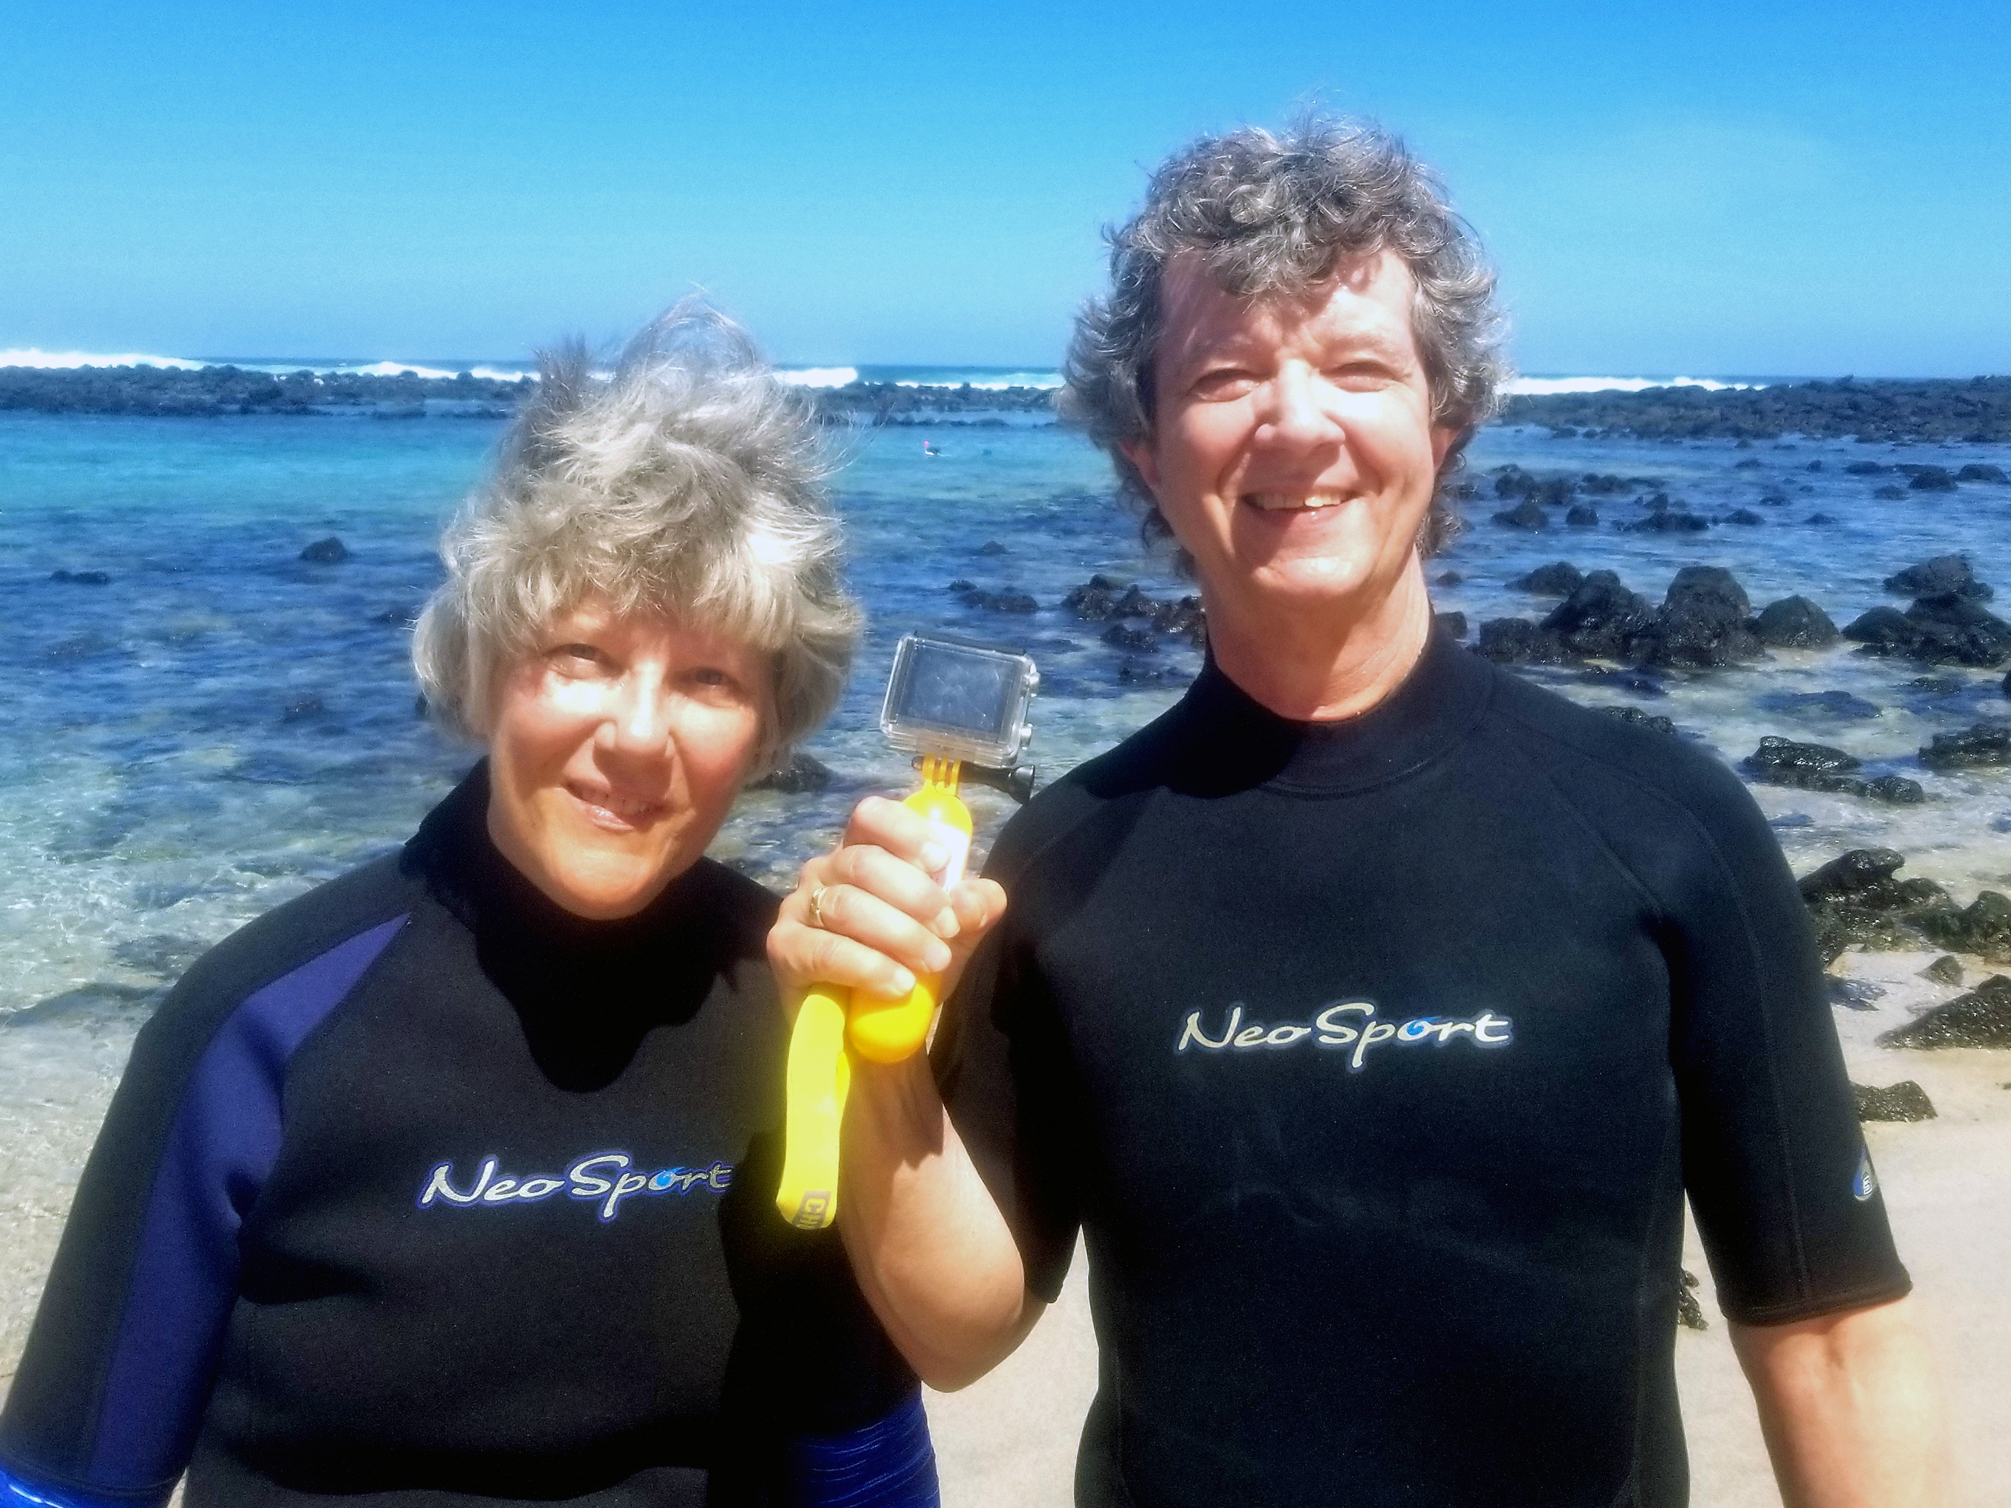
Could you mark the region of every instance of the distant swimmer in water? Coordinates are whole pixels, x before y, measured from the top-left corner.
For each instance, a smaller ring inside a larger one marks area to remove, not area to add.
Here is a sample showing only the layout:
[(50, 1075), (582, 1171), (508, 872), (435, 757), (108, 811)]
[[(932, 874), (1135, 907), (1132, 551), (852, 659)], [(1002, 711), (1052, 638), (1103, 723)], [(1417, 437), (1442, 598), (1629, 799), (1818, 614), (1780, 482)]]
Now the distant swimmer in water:
[(944, 453), (930, 441), (925, 439), (922, 445), (923, 455), (933, 457), (939, 456)]

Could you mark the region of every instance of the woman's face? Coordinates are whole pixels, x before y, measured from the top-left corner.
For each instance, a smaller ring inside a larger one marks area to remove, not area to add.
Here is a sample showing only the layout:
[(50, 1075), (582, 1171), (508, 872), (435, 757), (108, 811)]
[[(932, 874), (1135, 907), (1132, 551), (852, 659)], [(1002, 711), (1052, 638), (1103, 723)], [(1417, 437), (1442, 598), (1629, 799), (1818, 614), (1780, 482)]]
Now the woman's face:
[(760, 748), (771, 708), (769, 655), (720, 635), (657, 619), (620, 617), (591, 599), (555, 620), (528, 653), (500, 672), (489, 748), (491, 776), (488, 828), (500, 852), (555, 903), (584, 918), (607, 920), (640, 912), (705, 852)]

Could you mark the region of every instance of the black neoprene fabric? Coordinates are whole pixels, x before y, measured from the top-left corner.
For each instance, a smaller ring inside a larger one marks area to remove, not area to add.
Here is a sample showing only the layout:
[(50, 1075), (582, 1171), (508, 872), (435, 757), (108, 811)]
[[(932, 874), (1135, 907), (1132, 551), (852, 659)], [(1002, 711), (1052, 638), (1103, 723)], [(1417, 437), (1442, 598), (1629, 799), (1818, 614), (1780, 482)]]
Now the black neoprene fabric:
[(479, 766), (402, 851), (283, 906), (205, 956), (142, 1032), (84, 1181), (0, 1428), (0, 1470), (86, 1503), (158, 1503), (186, 1462), (188, 1505), (328, 1505), (364, 1494), (389, 1508), (567, 1500), (608, 1508), (768, 1501), (789, 1440), (875, 1425), (913, 1397), (917, 1382), (859, 1296), (835, 1233), (794, 1232), (774, 1212), (786, 1037), (762, 951), (776, 901), (757, 885), (703, 859), (637, 919), (594, 925), (559, 911), (497, 855), (485, 832), (486, 774)]
[(987, 867), (1011, 902), (945, 1015), (933, 1056), (953, 1119), (1018, 1238), (1033, 1289), (1053, 1298), (1082, 1229), (1103, 1366), (1078, 1470), (1083, 1505), (1676, 1505), (1688, 1492), (1672, 1365), (1684, 1192), (1694, 1208), (1726, 1313), (1749, 1323), (1783, 1322), (1906, 1292), (1855, 1116), (1807, 919), (1778, 847), (1739, 780), (1710, 755), (1530, 686), (1438, 637), (1392, 699), (1345, 723), (1298, 724), (1270, 715), (1210, 665), (1181, 703), (1134, 738), (1055, 784), (1006, 827)]

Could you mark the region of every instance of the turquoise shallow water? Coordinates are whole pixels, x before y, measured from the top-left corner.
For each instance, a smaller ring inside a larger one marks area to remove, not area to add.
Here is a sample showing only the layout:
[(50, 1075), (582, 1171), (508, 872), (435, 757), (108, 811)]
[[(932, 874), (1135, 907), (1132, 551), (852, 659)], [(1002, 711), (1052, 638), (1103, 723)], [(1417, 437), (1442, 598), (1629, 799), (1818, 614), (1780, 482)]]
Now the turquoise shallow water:
[[(498, 433), (493, 422), (245, 418), (204, 421), (0, 415), (0, 572), (10, 649), (0, 662), (0, 939), (10, 965), (0, 979), (0, 1058), (21, 1058), (42, 1028), (135, 1022), (191, 956), (259, 911), (398, 842), (472, 757), (415, 717), (403, 625), (439, 577), (432, 543)], [(838, 776), (823, 794), (747, 794), (714, 851), (778, 887), (832, 835), (858, 794), (907, 784), (905, 765), (879, 742), (877, 702), (894, 639), (911, 628), (947, 630), (1031, 649), (1045, 673), (1034, 754), (1050, 776), (1130, 731), (1171, 701), (1199, 661), (1184, 644), (1132, 662), (1159, 682), (1122, 679), (1125, 656), (1059, 607), (1064, 592), (1096, 570), (1135, 579), (1158, 595), (1187, 589), (1139, 548), (1135, 520), (1111, 502), (1107, 464), (1074, 435), (1049, 427), (937, 432), (882, 431), (849, 434), (839, 492), (852, 533), (852, 578), (872, 616), (859, 676), (831, 726), (808, 745)], [(1888, 597), (1878, 582), (1911, 559), (1968, 549), (1981, 576), (2011, 587), (2011, 488), (1980, 486), (1886, 503), (1840, 465), (1854, 459), (2011, 462), (1996, 453), (1804, 443), (1791, 450), (1556, 440), (1508, 430), (1481, 437), (1473, 465), (1650, 475), (1705, 514), (1785, 494), (1758, 528), (1719, 527), (1700, 537), (1623, 533), (1611, 526), (1640, 512), (1623, 498), (1601, 500), (1602, 528), (1533, 536), (1487, 523), (1493, 497), (1469, 504), (1474, 524), (1433, 572), (1460, 571), (1438, 604), (1479, 619), (1548, 609), (1506, 583), (1550, 559), (1616, 568), (1629, 585), (1657, 599), (1680, 564), (1729, 565), (1759, 604), (1803, 591), (1841, 622)], [(1837, 650), (1780, 655), (1754, 669), (1670, 680), (1649, 706), (1735, 760), (1769, 732), (1822, 740), (1924, 781), (1935, 800), (1911, 809), (1763, 788), (1767, 808), (1799, 868), (1849, 846), (1886, 842), (1966, 898), (1978, 885), (2011, 883), (2011, 784), (2002, 773), (1932, 776), (1912, 758), (1931, 733), (2011, 714), (1996, 673), (1918, 670)], [(1043, 610), (1023, 617), (962, 608), (945, 588), (955, 579), (1030, 592)], [(1843, 722), (1787, 707), (1783, 692), (1847, 690), (1880, 710)], [(1553, 671), (1546, 679), (1588, 702), (1636, 699), (1598, 676)], [(301, 547), (334, 533), (352, 552), (337, 566), (302, 563)], [(56, 570), (106, 572), (105, 586), (51, 580)], [(981, 825), (1003, 815), (1004, 799), (979, 798)]]

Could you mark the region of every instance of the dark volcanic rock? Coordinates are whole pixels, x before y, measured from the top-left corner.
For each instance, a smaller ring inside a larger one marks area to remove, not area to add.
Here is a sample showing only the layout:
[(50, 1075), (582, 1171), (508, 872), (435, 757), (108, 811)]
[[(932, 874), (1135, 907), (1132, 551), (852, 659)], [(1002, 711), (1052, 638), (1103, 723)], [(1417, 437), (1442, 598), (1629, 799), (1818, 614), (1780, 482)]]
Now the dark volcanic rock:
[(1708, 520), (1685, 509), (1658, 508), (1642, 519), (1620, 526), (1627, 532), (1701, 532), (1711, 528)]
[(1542, 530), (1548, 526), (1548, 518), (1542, 507), (1532, 500), (1526, 498), (1513, 509), (1497, 512), (1492, 515), (1492, 521), (1501, 525), (1532, 531)]
[(1761, 697), (1758, 704), (1768, 710), (1793, 714), (1814, 715), (1829, 718), (1864, 719), (1880, 716), (1880, 707), (1841, 689), (1816, 693), (1773, 693)]
[(1654, 628), (1655, 612), (1648, 600), (1626, 589), (1614, 571), (1600, 570), (1589, 573), (1562, 603), (1542, 620), (1541, 631), (1559, 639), (1572, 655), (1595, 658), (1626, 659), (1629, 643)]
[(1798, 742), (1775, 736), (1762, 737), (1758, 749), (1741, 763), (1766, 783), (1825, 792), (1848, 794), (1895, 804), (1914, 804), (1924, 800), (1924, 792), (1918, 783), (1895, 775), (1868, 779), (1849, 773), (1858, 769), (1861, 762), (1843, 751), (1816, 744)]
[(1588, 504), (1579, 503), (1570, 507), (1566, 515), (1566, 525), (1572, 527), (1596, 527), (1599, 522), (1599, 516), (1595, 508)]
[(1943, 468), (1936, 466), (1922, 466), (1913, 472), (1908, 485), (1911, 491), (1954, 491), (1957, 485), (1955, 478)]
[(2004, 484), (2011, 480), (2001, 467), (1985, 463), (1969, 463), (1961, 467), (1955, 474), (1955, 479), (1959, 482), (1982, 482)]
[(1442, 586), (1456, 586), (1465, 580), (1461, 573), (1455, 570), (1447, 570), (1434, 579), (1434, 584)]
[(1798, 595), (1774, 602), (1761, 611), (1755, 625), (1759, 639), (1764, 644), (1777, 647), (1818, 648), (1834, 643), (1839, 636), (1835, 625), (1822, 608), (1806, 597)]
[(1945, 954), (1920, 971), (1920, 975), (1936, 983), (1958, 987), (1963, 981), (1964, 973), (1960, 962), (1952, 955)]
[(1468, 622), (1464, 612), (1456, 611), (1434, 613), (1434, 619), (1439, 628), (1453, 639), (1463, 641), (1468, 633)]
[(1741, 508), (1736, 510), (1727, 516), (1726, 522), (1741, 526), (1758, 526), (1764, 522), (1761, 516), (1749, 509)]
[(1157, 638), (1149, 629), (1134, 627), (1122, 622), (1110, 624), (1102, 636), (1104, 642), (1119, 648), (1134, 651), (1149, 651), (1157, 648)]
[(1905, 615), (1919, 630), (1919, 637), (1909, 651), (1913, 658), (1931, 663), (1994, 666), (2011, 659), (2011, 625), (1993, 615), (1973, 596), (1954, 593), (1917, 598)]
[(793, 752), (787, 768), (772, 771), (751, 783), (747, 789), (775, 791), (786, 794), (801, 794), (821, 791), (829, 786), (833, 778), (831, 769), (807, 753), (798, 750)]
[(1476, 652), (1500, 664), (1533, 664), (1552, 665), (1568, 663), (1574, 656), (1558, 636), (1527, 620), (1510, 618), (1490, 620), (1480, 625)]
[(108, 573), (96, 570), (78, 571), (74, 572), (64, 569), (59, 569), (52, 572), (49, 579), (55, 582), (84, 585), (101, 586), (110, 584), (111, 578)]
[(1683, 1268), (1680, 1272), (1681, 1281), (1677, 1294), (1678, 1309), (1677, 1318), (1679, 1324), (1687, 1328), (1700, 1331), (1708, 1329), (1708, 1322), (1693, 1291), (1699, 1284), (1698, 1277)]
[(306, 562), (324, 564), (338, 563), (347, 559), (350, 553), (339, 537), (329, 536), (309, 544), (300, 552), (299, 559)]
[(1877, 1002), (1886, 992), (1883, 986), (1865, 980), (1843, 979), (1825, 975), (1824, 993), (1828, 1003), (1855, 1010), (1874, 1010)]
[(959, 599), (965, 606), (975, 609), (1020, 614), (1030, 614), (1038, 611), (1038, 604), (1032, 595), (1010, 588), (998, 593), (984, 591), (972, 586), (958, 592)]
[(976, 552), (979, 556), (998, 556), (1008, 553), (1008, 548), (1000, 541), (994, 539), (985, 541)]
[(1668, 717), (1649, 713), (1640, 708), (1625, 706), (1605, 706), (1598, 710), (1623, 721), (1674, 737), (1677, 732), (1675, 723)]
[(1729, 571), (1721, 567), (1691, 566), (1680, 569), (1668, 590), (1649, 643), (1629, 645), (1636, 658), (1646, 663), (1675, 667), (1709, 668), (1761, 659), (1764, 652), (1757, 636), (1745, 626), (1751, 609), (1746, 593)]
[(1842, 638), (1863, 644), (1875, 653), (1906, 652), (1920, 639), (1919, 628), (1898, 609), (1881, 605), (1865, 612), (1841, 630)]
[(1972, 991), (1927, 1012), (1906, 1025), (1887, 1032), (1878, 1039), (1881, 1045), (1906, 1048), (1974, 1047), (1991, 1048), (2011, 1048), (2011, 979), (2001, 974), (1990, 977)]
[(1987, 601), (1993, 596), (1993, 588), (1977, 579), (1967, 555), (1948, 554), (1923, 560), (1886, 578), (1882, 586), (1889, 592), (1919, 596), (1940, 596), (1952, 594)]
[(1939, 946), (2000, 962), (2011, 962), (2011, 900), (1994, 891), (1982, 891), (1968, 908), (1946, 905), (1929, 910), (1918, 918), (1917, 925), (1923, 934)]
[(1883, 464), (1871, 461), (1858, 461), (1847, 464), (1843, 469), (1848, 474), (1861, 476), (1881, 474), (1887, 469)]
[(1919, 756), (1923, 764), (1936, 770), (2011, 764), (2011, 724), (1979, 722), (1957, 733), (1934, 735), (1929, 745), (1920, 749)]
[(1915, 923), (1926, 912), (1949, 906), (1944, 887), (1925, 879), (1898, 880), (1895, 872), (1905, 864), (1904, 856), (1890, 849), (1851, 850), (1802, 878), (1798, 885), (1815, 927), (1820, 955), (1825, 966), (1850, 946), (1876, 950), (1920, 948), (1927, 939)]
[(1509, 582), (1511, 588), (1536, 594), (1567, 597), (1583, 582), (1584, 574), (1568, 561), (1559, 561), (1552, 564), (1540, 567)]
[(1936, 1118), (1937, 1114), (1927, 1095), (1916, 1082), (1908, 1080), (1883, 1088), (1851, 1084), (1859, 1121), (1915, 1122)]
[(1796, 742), (1779, 736), (1762, 737), (1757, 750), (1742, 761), (1744, 767), (1762, 775), (1771, 782), (1791, 786), (1806, 786), (1807, 780), (1856, 770), (1862, 762), (1843, 751), (1817, 744)]
[(1098, 573), (1092, 576), (1088, 582), (1069, 591), (1063, 599), (1063, 606), (1080, 618), (1090, 621), (1101, 621), (1113, 616), (1124, 589), (1122, 584)]
[(1894, 484), (1886, 484), (1874, 489), (1873, 496), (1878, 499), (1885, 500), (1897, 500), (1905, 497), (1905, 489)]

